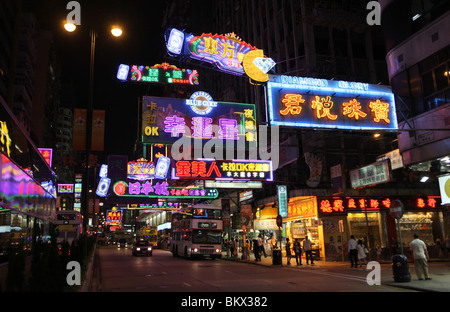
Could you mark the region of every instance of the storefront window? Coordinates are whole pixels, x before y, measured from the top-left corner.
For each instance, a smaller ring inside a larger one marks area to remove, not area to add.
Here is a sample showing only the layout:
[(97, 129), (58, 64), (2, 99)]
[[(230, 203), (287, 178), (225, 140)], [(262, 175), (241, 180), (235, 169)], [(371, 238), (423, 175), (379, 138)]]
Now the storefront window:
[(413, 235), (416, 233), (419, 234), (420, 239), (424, 241), (428, 246), (434, 245), (433, 234), (433, 222), (432, 218), (434, 213), (430, 212), (418, 212), (414, 213), (410, 212), (405, 214), (400, 220), (400, 228), (402, 236), (402, 240), (403, 244), (408, 246), (410, 242), (414, 239)]
[[(381, 230), (380, 225), (381, 223), (379, 219), (382, 214), (376, 213), (367, 213), (367, 219), (365, 213), (352, 213), (348, 215), (348, 219), (350, 231), (355, 237), (356, 240), (362, 240), (366, 246), (373, 248), (378, 245), (382, 246), (381, 234)], [(366, 240), (369, 236), (369, 242)]]

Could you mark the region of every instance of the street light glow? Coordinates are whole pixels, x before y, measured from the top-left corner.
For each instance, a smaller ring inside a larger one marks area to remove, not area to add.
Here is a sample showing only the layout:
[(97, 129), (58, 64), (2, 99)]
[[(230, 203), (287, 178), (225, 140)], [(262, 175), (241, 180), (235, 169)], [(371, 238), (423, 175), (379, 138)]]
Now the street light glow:
[(113, 26), (111, 29), (111, 31), (112, 35), (116, 37), (120, 37), (122, 34), (122, 29), (116, 26)]
[(75, 31), (76, 27), (76, 25), (72, 23), (66, 23), (64, 26), (64, 29), (65, 27), (66, 31), (71, 32)]

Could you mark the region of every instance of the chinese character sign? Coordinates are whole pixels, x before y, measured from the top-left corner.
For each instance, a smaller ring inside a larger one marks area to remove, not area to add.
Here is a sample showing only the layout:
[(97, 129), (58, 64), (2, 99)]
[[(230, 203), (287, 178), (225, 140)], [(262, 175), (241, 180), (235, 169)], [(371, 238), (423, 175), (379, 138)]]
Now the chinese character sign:
[(384, 211), (388, 213), (393, 201), (399, 199), (404, 203), (405, 209), (407, 211), (427, 211), (440, 209), (441, 200), (440, 196), (426, 196), (379, 196), (359, 197), (355, 196), (343, 197), (344, 196), (338, 197), (333, 196), (325, 197), (317, 197), (317, 206), (319, 215), (344, 215), (350, 212), (379, 212)]
[(391, 178), (390, 168), (388, 160), (384, 160), (356, 169), (350, 171), (350, 179), (352, 188), (359, 188), (389, 182)]
[(172, 144), (183, 136), (192, 139), (208, 140), (213, 138), (225, 140), (241, 141), (247, 143), (256, 141), (256, 132), (257, 128), (255, 104), (220, 102), (215, 102), (202, 97), (198, 97), (194, 99), (185, 99), (154, 97), (143, 96), (142, 119), (142, 141), (145, 143), (157, 143)]
[(218, 194), (217, 189), (213, 189), (197, 187), (172, 187), (166, 182), (157, 182), (153, 184), (149, 181), (137, 181), (133, 182), (117, 181), (113, 187), (113, 191), (116, 196), (123, 197), (137, 197), (169, 199), (184, 199), (207, 198), (212, 199), (217, 198)]
[(196, 179), (219, 180), (246, 180), (273, 181), (273, 174), (271, 161), (249, 160), (220, 160), (199, 159), (195, 160), (185, 160), (175, 161), (172, 172), (172, 179)]
[(126, 82), (145, 82), (150, 83), (173, 84), (195, 85), (199, 85), (199, 75), (197, 70), (185, 69), (181, 69), (168, 63), (164, 63), (160, 64), (156, 64), (152, 66), (132, 65), (120, 64), (116, 75), (117, 79)]
[(107, 221), (121, 221), (122, 219), (122, 213), (123, 212), (119, 211), (108, 210), (107, 213)]
[(354, 83), (350, 82), (298, 77), (269, 75), (268, 90), (269, 115), (271, 124), (275, 125), (299, 127), (329, 128), (355, 130), (394, 130), (398, 128), (395, 107), (394, 96), (389, 87), (362, 83)]

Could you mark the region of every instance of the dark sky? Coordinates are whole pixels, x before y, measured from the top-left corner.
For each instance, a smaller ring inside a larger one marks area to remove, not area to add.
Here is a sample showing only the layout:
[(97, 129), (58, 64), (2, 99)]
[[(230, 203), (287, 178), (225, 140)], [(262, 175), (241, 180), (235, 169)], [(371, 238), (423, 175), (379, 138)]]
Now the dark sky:
[[(72, 84), (75, 88), (69, 93), (65, 94), (74, 99), (75, 107), (86, 108), (88, 101), (90, 46), (90, 29), (95, 29), (98, 34), (96, 44), (95, 59), (93, 109), (106, 109), (106, 117), (105, 151), (109, 154), (127, 154), (131, 156), (137, 133), (137, 99), (148, 91), (148, 86), (124, 84), (116, 80), (117, 67), (121, 63), (128, 64), (151, 65), (163, 62), (165, 53), (164, 36), (165, 29), (161, 28), (165, 6), (164, 1), (134, 0), (100, 0), (78, 1), (81, 6), (81, 24), (74, 33), (68, 33), (63, 28), (63, 24), (69, 11), (65, 8), (69, 1), (57, 0), (31, 0), (25, 4), (38, 13), (41, 27), (52, 32), (54, 37), (57, 54), (61, 64), (61, 73), (63, 88), (68, 84)], [(123, 26), (124, 32), (123, 37), (115, 38), (110, 33), (110, 27), (113, 23)]]

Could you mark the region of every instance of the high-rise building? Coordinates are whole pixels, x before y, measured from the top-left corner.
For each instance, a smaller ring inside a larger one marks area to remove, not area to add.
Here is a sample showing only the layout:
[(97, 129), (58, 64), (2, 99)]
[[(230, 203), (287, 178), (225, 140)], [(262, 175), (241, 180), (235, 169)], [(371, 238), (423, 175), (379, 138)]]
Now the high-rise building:
[(400, 131), (398, 138), (399, 149), (403, 157), (404, 164), (413, 170), (421, 172), (422, 176), (429, 175), (428, 183), (436, 179), (436, 175), (450, 171), (450, 36), (448, 30), (450, 26), (450, 3), (446, 1), (431, 1), (427, 0), (407, 1), (382, 1), (382, 26), (384, 30), (387, 49), (387, 61), (390, 83), (396, 96)]

